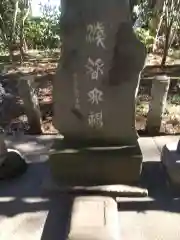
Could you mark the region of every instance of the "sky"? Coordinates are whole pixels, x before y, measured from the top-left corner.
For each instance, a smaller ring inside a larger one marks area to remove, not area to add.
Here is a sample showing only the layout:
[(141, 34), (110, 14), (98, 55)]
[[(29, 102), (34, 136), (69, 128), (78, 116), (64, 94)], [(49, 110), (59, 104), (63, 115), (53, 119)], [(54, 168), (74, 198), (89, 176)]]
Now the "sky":
[(59, 5), (61, 1), (62, 0), (32, 0), (32, 12), (33, 16), (40, 16), (40, 9), (39, 5), (40, 3), (45, 4), (49, 3), (48, 2), (53, 6), (59, 6)]

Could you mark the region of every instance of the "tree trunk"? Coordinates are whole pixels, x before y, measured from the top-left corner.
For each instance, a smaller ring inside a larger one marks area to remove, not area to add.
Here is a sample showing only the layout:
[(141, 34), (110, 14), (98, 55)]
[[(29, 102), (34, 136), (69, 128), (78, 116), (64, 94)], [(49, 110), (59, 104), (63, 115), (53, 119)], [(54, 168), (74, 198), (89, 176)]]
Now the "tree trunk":
[(17, 16), (18, 12), (19, 0), (15, 0), (14, 4), (13, 13), (10, 19), (9, 20), (11, 21), (12, 27), (10, 30), (7, 26), (7, 25), (2, 16), (1, 15), (0, 21), (1, 19), (1, 36), (4, 43), (8, 49), (9, 51), (9, 59), (11, 63), (13, 60), (13, 44), (15, 43), (16, 39), (16, 32)]
[(13, 62), (13, 47), (16, 41), (16, 30), (17, 16), (18, 12), (19, 0), (16, 0), (14, 8), (14, 11), (12, 19), (12, 30), (10, 32), (9, 45), (8, 43), (9, 47), (8, 45), (9, 53), (9, 58), (10, 62)]
[(20, 33), (20, 44), (19, 48), (20, 52), (20, 63), (21, 65), (24, 60), (24, 52), (23, 45), (24, 41), (23, 40), (23, 28), (21, 28)]
[(12, 45), (10, 44), (8, 45), (9, 55), (9, 61), (12, 62), (13, 62), (14, 57), (13, 52)]
[(151, 24), (150, 25), (152, 26), (150, 26), (153, 33), (157, 34), (156, 30), (157, 30), (159, 23), (160, 19), (159, 15), (163, 10), (164, 0), (157, 0), (154, 6), (153, 12), (155, 12), (155, 14), (151, 20)]
[(25, 51), (24, 45), (25, 41), (24, 36), (24, 25), (29, 13), (30, 9), (30, 7), (28, 7), (25, 11), (24, 16), (22, 16), (20, 30), (20, 60), (21, 64), (24, 59)]
[(23, 40), (23, 46), (24, 52), (25, 54), (28, 50), (28, 48), (27, 43), (25, 37)]
[(154, 9), (160, 11), (162, 11), (164, 3), (164, 0), (156, 0), (156, 3)]
[(161, 27), (163, 22), (163, 15), (165, 14), (162, 13), (159, 23), (157, 30), (156, 35), (153, 46), (153, 51), (154, 53), (157, 49), (157, 46), (158, 38), (160, 34)]
[(13, 54), (12, 47), (12, 43), (8, 40), (7, 35), (5, 31), (5, 29), (3, 25), (3, 24), (2, 22), (1, 29), (1, 37), (5, 45), (8, 49), (9, 53), (9, 61), (12, 62), (13, 60)]
[(168, 55), (169, 43), (169, 39), (171, 31), (172, 23), (170, 26), (166, 27), (166, 35), (164, 47), (163, 54), (161, 62), (161, 67), (163, 67), (165, 65), (167, 56)]
[(16, 0), (15, 5), (15, 7), (13, 17), (13, 24), (12, 33), (11, 40), (14, 41), (15, 39), (16, 25), (17, 20), (18, 8), (19, 4), (19, 0)]

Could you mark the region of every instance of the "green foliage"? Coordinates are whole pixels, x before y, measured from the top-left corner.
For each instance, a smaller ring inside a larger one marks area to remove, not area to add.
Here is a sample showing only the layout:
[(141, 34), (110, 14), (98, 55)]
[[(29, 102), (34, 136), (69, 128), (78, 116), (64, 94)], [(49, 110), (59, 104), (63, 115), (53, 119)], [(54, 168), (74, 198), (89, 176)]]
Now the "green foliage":
[(50, 49), (57, 48), (59, 47), (60, 37), (60, 32), (59, 28), (60, 28), (59, 22), (60, 16), (60, 9), (58, 9), (49, 5), (41, 5), (41, 7), (42, 17), (38, 18), (34, 18), (28, 19), (28, 20), (25, 25), (25, 35), (26, 41), (29, 47), (36, 49)]
[(172, 104), (179, 105), (180, 103), (180, 95), (179, 94), (175, 94), (170, 97), (169, 98), (169, 99)]
[(0, 35), (1, 39), (5, 45), (6, 44), (13, 38), (12, 26), (13, 24), (12, 20), (13, 22), (14, 5), (15, 7), (14, 1), (2, 0), (1, 0), (0, 5)]
[(6, 47), (3, 41), (1, 39), (0, 42), (0, 55), (2, 52), (3, 54), (6, 49)]
[(29, 48), (40, 49), (53, 48), (57, 48), (60, 40), (59, 36), (57, 33), (56, 26), (51, 25), (44, 19), (40, 19), (40, 22), (32, 19), (30, 20), (28, 20), (25, 26), (25, 34), (26, 42)]
[(140, 4), (135, 5), (133, 9), (133, 18), (136, 26), (137, 22), (139, 26), (137, 27), (144, 27), (148, 26), (150, 18), (152, 17), (153, 13), (152, 9), (150, 7), (149, 1), (147, 0), (140, 0), (139, 3)]
[[(33, 18), (29, 15), (27, 19), (25, 19), (23, 33), (27, 46), (31, 48), (45, 49), (49, 48), (50, 49), (59, 47), (60, 35), (59, 18), (60, 20), (60, 9), (53, 7), (49, 4), (41, 5), (41, 9), (42, 17), (37, 18)], [(0, 51), (7, 48), (12, 44), (20, 41), (21, 31), (21, 24), (29, 6), (31, 0), (2, 0), (0, 4)], [(16, 12), (16, 2), (18, 2), (18, 7)]]
[(147, 30), (143, 28), (139, 28), (135, 29), (135, 32), (140, 41), (146, 46), (148, 52), (151, 51), (154, 41), (154, 37), (155, 38), (150, 31), (151, 30)]
[[(40, 5), (42, 16), (38, 18), (32, 18), (29, 13), (27, 19), (25, 19), (23, 32), (26, 43), (29, 48), (40, 49), (48, 49), (59, 48), (60, 44), (60, 9), (53, 7), (49, 4), (42, 4)], [(20, 34), (22, 19), (25, 13), (31, 2), (31, 0), (1, 0), (0, 3), (0, 51), (4, 49), (9, 47), (8, 44), (14, 42), (18, 42), (20, 39), (21, 34)], [(156, 24), (153, 31), (151, 27), (151, 23), (153, 24), (155, 18), (155, 21), (159, 22), (158, 17), (160, 17), (162, 11), (159, 12), (159, 16), (155, 17), (158, 15), (155, 6), (158, 1), (140, 0), (131, 0), (131, 7), (135, 6), (134, 7), (132, 12), (133, 16), (134, 28), (137, 35), (140, 40), (146, 47), (148, 51), (151, 51), (155, 36), (156, 32)], [(168, 21), (173, 20), (172, 28), (173, 32), (173, 37), (171, 36), (169, 47), (180, 46), (180, 39), (179, 35), (180, 29), (180, 13), (179, 9), (176, 9), (176, 5), (174, 5), (173, 11), (168, 10)], [(163, 23), (158, 37), (164, 37), (165, 33), (165, 24)], [(15, 10), (15, 4), (18, 1), (18, 9), (16, 18), (16, 22), (14, 22)], [(168, 1), (172, 3), (172, 0)], [(13, 29), (13, 24), (14, 26), (14, 32)]]

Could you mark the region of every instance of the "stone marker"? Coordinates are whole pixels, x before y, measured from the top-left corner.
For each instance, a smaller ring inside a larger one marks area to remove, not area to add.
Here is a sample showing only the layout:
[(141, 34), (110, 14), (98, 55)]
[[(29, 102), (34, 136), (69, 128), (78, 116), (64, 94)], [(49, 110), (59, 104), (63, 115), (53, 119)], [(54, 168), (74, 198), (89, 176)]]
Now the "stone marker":
[(110, 197), (101, 197), (95, 196), (97, 197), (79, 197), (75, 198), (74, 203), (72, 207), (72, 211), (70, 223), (70, 228), (68, 236), (68, 240), (120, 240), (119, 222), (118, 215), (118, 211), (116, 202)]
[(57, 152), (50, 155), (50, 165), (54, 179), (61, 184), (80, 185), (134, 183), (138, 181), (141, 170), (142, 156), (137, 139), (138, 138), (135, 127), (135, 97), (139, 83), (139, 74), (144, 65), (145, 55), (145, 49), (141, 43), (136, 38), (132, 28), (128, 2), (127, 0), (97, 0), (95, 5), (93, 1), (87, 0), (72, 1), (70, 0), (62, 0), (62, 14), (61, 25), (63, 46), (61, 59), (54, 83), (53, 91), (54, 105), (54, 125), (64, 137), (63, 141), (54, 144), (54, 150)]
[(155, 76), (152, 83), (151, 96), (151, 100), (149, 108), (149, 110), (147, 118), (147, 131), (150, 133), (155, 134), (159, 133), (161, 125), (162, 117), (164, 113), (166, 105), (167, 98), (170, 82), (170, 77), (169, 77), (165, 75)]

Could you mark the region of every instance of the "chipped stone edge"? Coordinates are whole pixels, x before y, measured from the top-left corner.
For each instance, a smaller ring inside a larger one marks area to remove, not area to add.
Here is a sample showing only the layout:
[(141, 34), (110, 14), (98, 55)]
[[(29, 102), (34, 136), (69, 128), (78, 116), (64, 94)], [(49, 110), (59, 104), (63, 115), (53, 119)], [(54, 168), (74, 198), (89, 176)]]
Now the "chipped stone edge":
[(48, 178), (43, 181), (41, 186), (43, 191), (43, 192), (54, 193), (65, 193), (81, 195), (82, 194), (97, 194), (110, 196), (115, 197), (147, 197), (148, 195), (148, 190), (144, 188), (132, 186), (121, 185), (109, 185), (90, 187), (82, 186), (78, 187), (64, 186), (60, 186), (54, 182), (52, 178)]

